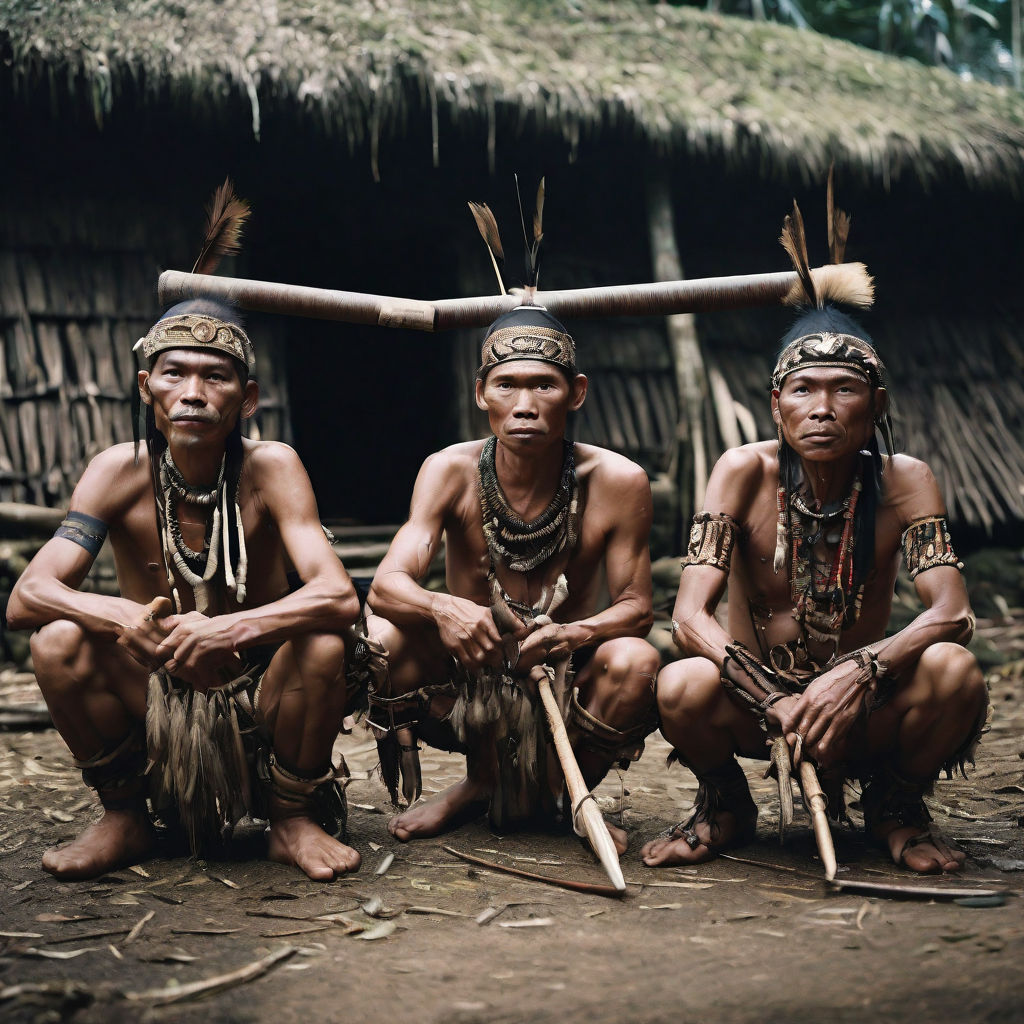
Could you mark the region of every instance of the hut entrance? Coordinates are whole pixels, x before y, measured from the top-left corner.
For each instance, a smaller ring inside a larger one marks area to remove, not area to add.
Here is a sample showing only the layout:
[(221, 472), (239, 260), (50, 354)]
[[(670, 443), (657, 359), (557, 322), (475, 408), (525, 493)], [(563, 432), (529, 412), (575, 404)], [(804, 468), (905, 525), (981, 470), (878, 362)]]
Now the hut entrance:
[(443, 336), (304, 320), (290, 323), (287, 347), (290, 409), (293, 441), (309, 473), (318, 500), (320, 515), (325, 521), (370, 524), (400, 523), (405, 520), (417, 471), (425, 456), (456, 440), (454, 377), (451, 368), (450, 341)]

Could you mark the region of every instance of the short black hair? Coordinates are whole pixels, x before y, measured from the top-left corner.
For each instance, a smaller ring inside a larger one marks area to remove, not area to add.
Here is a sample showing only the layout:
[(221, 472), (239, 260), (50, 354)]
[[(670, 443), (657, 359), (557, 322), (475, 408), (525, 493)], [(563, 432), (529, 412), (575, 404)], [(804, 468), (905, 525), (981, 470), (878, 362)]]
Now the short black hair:
[(833, 306), (826, 306), (823, 308), (810, 310), (798, 318), (781, 340), (776, 358), (794, 341), (805, 336), (820, 333), (846, 334), (861, 339), (873, 349), (877, 348), (869, 333), (851, 317)]

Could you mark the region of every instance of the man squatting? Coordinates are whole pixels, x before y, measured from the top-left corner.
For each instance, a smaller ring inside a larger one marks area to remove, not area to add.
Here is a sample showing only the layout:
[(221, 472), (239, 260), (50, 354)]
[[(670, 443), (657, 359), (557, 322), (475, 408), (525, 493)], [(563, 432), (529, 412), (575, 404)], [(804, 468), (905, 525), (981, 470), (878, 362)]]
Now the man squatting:
[[(322, 530), (309, 480), (295, 452), (283, 444), (242, 439), (239, 422), (255, 412), (258, 398), (252, 344), (230, 306), (193, 299), (171, 308), (139, 343), (147, 368), (138, 373), (139, 394), (147, 410), (144, 445), (118, 444), (93, 459), (75, 490), (66, 520), (21, 576), (9, 600), (9, 626), (32, 629), (32, 661), (53, 721), (103, 805), (103, 816), (68, 846), (47, 851), (42, 866), (61, 879), (89, 878), (145, 855), (155, 839), (145, 801), (149, 796), (159, 817), (185, 827), (194, 852), (224, 837), (247, 812), (270, 820), (269, 859), (297, 865), (315, 880), (357, 869), (360, 855), (324, 832), (344, 818), (343, 794), (336, 783), (330, 755), (346, 710), (344, 632), (361, 614), (355, 590)], [(78, 591), (109, 532), (121, 597)], [(298, 586), (289, 592), (288, 569), (297, 573)]]
[[(919, 872), (959, 870), (965, 855), (931, 832), (923, 798), (942, 767), (948, 772), (970, 760), (985, 720), (988, 699), (980, 668), (965, 647), (974, 629), (959, 562), (949, 540), (941, 494), (926, 464), (902, 454), (880, 455), (876, 427), (894, 453), (885, 368), (866, 332), (826, 300), (844, 298), (840, 288), (814, 287), (804, 254), (796, 263), (809, 309), (785, 337), (771, 381), (771, 406), (779, 441), (749, 444), (725, 453), (712, 471), (703, 511), (695, 516), (673, 617), (674, 641), (686, 657), (661, 671), (657, 690), (662, 732), (700, 782), (693, 816), (642, 850), (648, 866), (700, 862), (752, 837), (758, 811), (734, 755), (765, 758), (767, 737), (785, 736), (795, 762), (808, 757), (819, 766), (833, 817), (841, 817), (844, 777), (860, 778), (866, 831), (897, 863)], [(924, 611), (902, 630), (885, 639), (901, 549)], [(723, 629), (713, 616), (728, 583), (728, 626)]]
[[(488, 808), (493, 826), (571, 816), (574, 810), (560, 805), (563, 783), (547, 734), (535, 679), (565, 658), (574, 661), (572, 684), (559, 697), (578, 762), (589, 787), (597, 784), (613, 763), (639, 758), (647, 734), (655, 728), (653, 684), (660, 660), (644, 639), (653, 619), (648, 538), (652, 515), (649, 483), (643, 469), (614, 452), (565, 440), (567, 417), (584, 404), (588, 380), (576, 370), (574, 343), (562, 325), (540, 307), (522, 306), (494, 321), (485, 337), (476, 384), (476, 405), (486, 412), (493, 437), (455, 445), (427, 458), (415, 483), (410, 514), (378, 570), (370, 593), (367, 626), (374, 652), (368, 719), (378, 736), (383, 773), (397, 805), (400, 772), (404, 797), (410, 805), (421, 792), (417, 740), (467, 753), (466, 777), (431, 800), (396, 816), (388, 827), (400, 841), (435, 835)], [(444, 532), (448, 594), (429, 593), (421, 584)], [(604, 579), (611, 599), (607, 609), (595, 611)], [(611, 830), (620, 853), (626, 848), (625, 832)]]

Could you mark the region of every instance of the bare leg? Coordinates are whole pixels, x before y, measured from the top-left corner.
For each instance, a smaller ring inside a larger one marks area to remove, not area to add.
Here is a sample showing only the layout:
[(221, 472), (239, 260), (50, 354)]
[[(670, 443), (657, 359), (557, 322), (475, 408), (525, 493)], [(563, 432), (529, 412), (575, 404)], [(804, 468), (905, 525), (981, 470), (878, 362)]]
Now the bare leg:
[[(766, 757), (764, 738), (754, 718), (734, 703), (723, 688), (717, 666), (704, 658), (690, 658), (667, 665), (658, 677), (658, 698), (662, 733), (697, 776), (732, 774), (739, 768), (733, 759), (738, 752), (749, 757)], [(691, 828), (698, 841), (696, 849), (676, 829), (666, 838), (655, 839), (644, 846), (640, 855), (648, 866), (697, 863), (712, 859), (720, 851), (740, 841), (751, 826), (748, 813), (740, 814), (724, 805), (703, 819), (698, 815)]]
[[(493, 787), (494, 772), (493, 759), (481, 754), (467, 757), (467, 774), (463, 779), (428, 800), (416, 804), (389, 820), (388, 829), (400, 841), (425, 838), (443, 833), (473, 819), (486, 810)], [(398, 626), (378, 616), (368, 616), (367, 630), (386, 647), (389, 653), (389, 676), (393, 695), (410, 692), (424, 685), (443, 682), (449, 677), (451, 661), (434, 630), (412, 626)], [(452, 699), (437, 698), (430, 706), (430, 718), (443, 718), (451, 711)], [(399, 731), (400, 743), (415, 743), (412, 731)]]
[[(31, 646), (36, 677), (57, 729), (77, 760), (86, 762), (116, 748), (144, 721), (148, 672), (115, 644), (96, 640), (71, 621), (59, 620), (42, 627), (32, 636)], [(67, 846), (47, 850), (42, 859), (43, 868), (60, 879), (73, 880), (90, 879), (118, 867), (136, 862), (149, 852), (154, 838), (145, 809), (142, 774), (136, 783), (123, 783), (115, 788), (99, 788), (104, 815)]]
[[(893, 763), (898, 774), (920, 793), (939, 773), (942, 766), (969, 738), (988, 700), (982, 674), (973, 656), (958, 644), (940, 643), (925, 650), (909, 682), (898, 690), (894, 698), (869, 718), (868, 737), (870, 757)], [(920, 873), (960, 871), (965, 860), (965, 853), (932, 833), (926, 824), (903, 824), (895, 817), (887, 818), (882, 807), (882, 819), (869, 824), (873, 838), (886, 845), (894, 861)]]
[[(625, 733), (639, 723), (651, 718), (655, 703), (655, 682), (660, 662), (657, 651), (643, 639), (629, 637), (605, 642), (598, 647), (593, 657), (574, 682), (580, 692), (580, 703), (589, 714), (605, 725)], [(599, 749), (580, 727), (570, 727), (570, 736), (580, 769), (588, 786), (592, 789), (604, 778), (614, 761), (614, 756), (606, 750)], [(628, 835), (622, 828), (606, 823), (620, 857), (627, 847)]]
[(401, 841), (426, 838), (447, 832), (477, 817), (486, 811), (493, 786), (493, 774), (481, 766), (482, 758), (467, 755), (467, 773), (464, 778), (430, 799), (394, 817), (388, 824), (389, 832)]
[[(275, 655), (264, 676), (260, 699), (260, 713), (271, 734), (274, 753), (288, 772), (311, 779), (324, 775), (330, 766), (333, 743), (341, 727), (345, 711), (345, 687), (342, 675), (346, 651), (341, 637), (331, 634), (306, 634), (285, 642)], [(357, 851), (326, 834), (307, 809), (274, 794), (271, 799), (268, 859), (298, 866), (312, 879), (328, 881), (341, 874), (359, 869), (361, 858)]]

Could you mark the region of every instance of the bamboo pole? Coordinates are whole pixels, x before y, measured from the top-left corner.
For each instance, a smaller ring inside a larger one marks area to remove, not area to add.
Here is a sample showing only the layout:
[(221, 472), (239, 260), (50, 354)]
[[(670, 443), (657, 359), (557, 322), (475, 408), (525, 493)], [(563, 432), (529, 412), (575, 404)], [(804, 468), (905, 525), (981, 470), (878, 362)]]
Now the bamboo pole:
[[(246, 309), (367, 325), (434, 331), (488, 326), (496, 317), (522, 304), (520, 295), (496, 295), (427, 301), (244, 279), (166, 271), (159, 278), (159, 299), (164, 306), (197, 296), (227, 299)], [(594, 318), (629, 315), (661, 315), (778, 305), (796, 283), (796, 274), (792, 271), (736, 276), (538, 292), (534, 301), (557, 317)]]
[[(703, 424), (703, 410), (708, 390), (707, 374), (692, 310), (679, 309), (668, 316), (667, 329), (675, 373), (678, 408), (676, 443), (674, 447), (671, 471), (679, 483), (682, 518), (687, 523), (692, 513), (702, 508), (708, 473), (707, 448)], [(674, 231), (674, 216), (670, 184), (666, 172), (652, 172), (648, 182), (648, 226), (654, 274), (661, 282), (683, 278), (683, 269)]]

